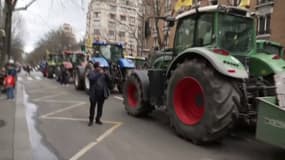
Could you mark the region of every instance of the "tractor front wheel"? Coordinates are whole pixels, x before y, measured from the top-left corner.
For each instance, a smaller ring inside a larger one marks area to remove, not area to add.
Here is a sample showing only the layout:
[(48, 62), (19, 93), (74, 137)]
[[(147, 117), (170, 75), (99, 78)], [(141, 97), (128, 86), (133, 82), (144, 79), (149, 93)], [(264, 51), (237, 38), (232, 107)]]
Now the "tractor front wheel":
[(173, 73), (168, 83), (167, 94), (167, 105), (169, 113), (170, 121), (176, 132), (181, 136), (197, 143), (209, 142), (219, 140), (223, 137), (232, 123), (233, 114), (237, 112), (237, 105), (240, 101), (240, 97), (238, 93), (232, 85), (233, 81), (221, 75), (214, 70), (212, 66), (205, 61), (200, 59), (195, 59), (186, 61), (178, 66)]
[(126, 111), (131, 115), (138, 117), (143, 116), (145, 116), (153, 110), (153, 108), (147, 101), (143, 100), (143, 92), (141, 84), (139, 80), (134, 76), (129, 76), (131, 77), (128, 77), (125, 83), (123, 90), (123, 98), (124, 98), (123, 102), (125, 106)]

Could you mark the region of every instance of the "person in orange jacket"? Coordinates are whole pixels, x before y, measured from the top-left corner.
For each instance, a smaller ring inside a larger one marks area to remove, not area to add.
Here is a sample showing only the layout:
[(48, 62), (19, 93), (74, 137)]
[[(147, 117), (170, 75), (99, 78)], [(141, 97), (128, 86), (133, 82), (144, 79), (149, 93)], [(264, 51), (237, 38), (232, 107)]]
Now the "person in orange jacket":
[(15, 80), (15, 76), (14, 78), (13, 73), (9, 72), (8, 71), (8, 75), (5, 77), (4, 81), (4, 85), (6, 89), (7, 98), (8, 100), (10, 99), (14, 99), (14, 96), (15, 82), (16, 84)]

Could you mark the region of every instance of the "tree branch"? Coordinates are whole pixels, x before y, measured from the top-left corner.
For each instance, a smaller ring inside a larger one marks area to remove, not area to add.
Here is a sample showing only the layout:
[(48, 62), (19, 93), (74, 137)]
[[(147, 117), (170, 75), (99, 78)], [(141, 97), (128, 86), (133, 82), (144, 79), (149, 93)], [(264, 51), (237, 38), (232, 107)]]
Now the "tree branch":
[[(19, 11), (26, 10), (37, 0), (31, 0), (26, 6), (14, 9), (13, 11)], [(15, 7), (14, 5), (13, 9)], [(18, 0), (14, 0), (16, 1)]]

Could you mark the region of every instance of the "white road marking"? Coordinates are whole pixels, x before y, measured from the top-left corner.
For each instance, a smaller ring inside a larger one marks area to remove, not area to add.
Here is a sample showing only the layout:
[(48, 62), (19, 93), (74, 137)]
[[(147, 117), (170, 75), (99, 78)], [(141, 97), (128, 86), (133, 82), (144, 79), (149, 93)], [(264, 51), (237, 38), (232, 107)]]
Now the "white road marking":
[(123, 101), (123, 98), (119, 96), (115, 96), (113, 97), (119, 100)]
[(40, 116), (40, 118), (45, 118), (51, 115), (52, 115), (65, 111), (78, 107), (83, 105), (86, 103), (79, 103), (72, 105), (68, 107), (57, 110), (53, 112), (48, 113), (44, 115)]
[(17, 79), (18, 81), (22, 81), (24, 79), (22, 77), (18, 77)]
[(37, 76), (34, 78), (37, 80), (41, 80), (41, 77)]
[(29, 80), (29, 81), (33, 80), (33, 78), (29, 76), (28, 75), (27, 80)]
[(32, 100), (35, 101), (40, 101), (44, 99), (56, 97), (62, 95), (67, 94), (65, 93), (62, 92), (62, 93), (51, 95), (45, 96), (35, 99)]
[(72, 157), (68, 160), (77, 160), (87, 153), (90, 149), (91, 149), (96, 145), (102, 141), (108, 136), (113, 133), (116, 129), (122, 125), (122, 123), (118, 122), (114, 122), (112, 123), (116, 123), (113, 127), (109, 129), (100, 136), (97, 138), (95, 142), (92, 142), (87, 145), (83, 148), (77, 153)]
[(51, 120), (62, 120), (73, 121), (77, 121), (88, 122), (89, 120), (88, 119), (80, 118), (76, 118), (62, 117), (57, 117), (45, 116), (41, 116), (42, 119)]

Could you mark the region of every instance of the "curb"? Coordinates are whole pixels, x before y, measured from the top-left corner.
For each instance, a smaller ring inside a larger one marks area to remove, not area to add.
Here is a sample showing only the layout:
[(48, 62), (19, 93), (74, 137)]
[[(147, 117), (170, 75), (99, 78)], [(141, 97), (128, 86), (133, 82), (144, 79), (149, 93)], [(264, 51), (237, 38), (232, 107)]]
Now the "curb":
[(32, 158), (32, 150), (30, 141), (29, 134), (28, 126), (26, 118), (26, 107), (25, 107), (23, 102), (24, 98), (23, 93), (24, 89), (22, 84), (18, 83), (17, 82), (16, 102), (15, 124), (14, 129), (14, 150), (13, 154), (14, 160), (31, 160)]

